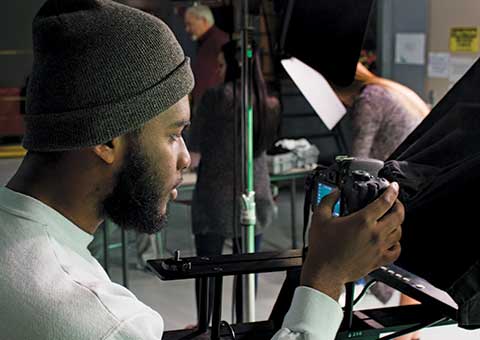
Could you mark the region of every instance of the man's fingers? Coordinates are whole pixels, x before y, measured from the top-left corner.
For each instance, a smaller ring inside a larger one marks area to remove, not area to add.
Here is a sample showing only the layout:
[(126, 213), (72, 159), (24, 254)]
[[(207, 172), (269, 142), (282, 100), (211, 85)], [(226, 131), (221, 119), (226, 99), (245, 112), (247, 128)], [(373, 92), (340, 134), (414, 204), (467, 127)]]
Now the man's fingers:
[(374, 201), (368, 206), (370, 211), (372, 215), (371, 216), (375, 218), (375, 221), (379, 219), (392, 207), (396, 200), (398, 196), (399, 188), (398, 183), (392, 182), (382, 195), (381, 195)]
[(383, 256), (382, 258), (382, 262), (384, 262), (380, 264), (380, 266), (390, 264), (397, 260), (401, 253), (401, 247), (400, 242), (395, 243), (392, 247), (385, 251)]
[(387, 236), (384, 243), (384, 249), (390, 249), (397, 244), (401, 240), (402, 234), (402, 230), (401, 226), (396, 226), (398, 227), (394, 230), (388, 235)]
[(405, 216), (405, 210), (403, 204), (397, 200), (389, 212), (382, 217), (378, 222), (375, 227), (379, 233), (385, 233), (389, 234), (396, 228), (403, 223)]
[(380, 222), (391, 223), (398, 222), (402, 222), (405, 216), (405, 210), (403, 204), (398, 200), (396, 200), (393, 205), (391, 209), (387, 212), (389, 213), (384, 215), (377, 221)]
[(340, 190), (336, 189), (333, 191), (328, 195), (323, 198), (320, 203), (315, 212), (318, 217), (325, 218), (331, 218), (334, 207), (340, 196)]

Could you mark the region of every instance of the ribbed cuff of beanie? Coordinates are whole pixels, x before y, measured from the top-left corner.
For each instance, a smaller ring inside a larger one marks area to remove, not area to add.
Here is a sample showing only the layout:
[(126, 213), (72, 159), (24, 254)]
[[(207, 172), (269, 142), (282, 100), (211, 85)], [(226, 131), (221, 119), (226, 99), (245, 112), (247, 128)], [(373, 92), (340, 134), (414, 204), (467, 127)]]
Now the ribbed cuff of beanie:
[(65, 112), (37, 114), (24, 114), (25, 132), (23, 143), (23, 148), (32, 151), (62, 151), (82, 148), (102, 144), (117, 137), (137, 129), (169, 108), (192, 91), (194, 84), (194, 80), (189, 63), (189, 58), (185, 57), (184, 61), (168, 75), (151, 86), (129, 97), (121, 98), (117, 101), (78, 109), (73, 111)]

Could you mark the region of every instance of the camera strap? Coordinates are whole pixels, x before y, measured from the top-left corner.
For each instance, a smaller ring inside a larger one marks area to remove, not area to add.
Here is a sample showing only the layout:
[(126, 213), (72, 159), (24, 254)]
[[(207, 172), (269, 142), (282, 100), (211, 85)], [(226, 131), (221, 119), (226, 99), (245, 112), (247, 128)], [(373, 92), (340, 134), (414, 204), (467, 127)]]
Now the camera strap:
[(307, 233), (310, 216), (311, 206), (312, 191), (314, 186), (314, 177), (311, 173), (306, 179), (305, 184), (305, 194), (303, 214), (303, 231), (302, 235), (303, 237), (303, 247), (302, 256), (304, 260), (306, 256), (307, 246)]

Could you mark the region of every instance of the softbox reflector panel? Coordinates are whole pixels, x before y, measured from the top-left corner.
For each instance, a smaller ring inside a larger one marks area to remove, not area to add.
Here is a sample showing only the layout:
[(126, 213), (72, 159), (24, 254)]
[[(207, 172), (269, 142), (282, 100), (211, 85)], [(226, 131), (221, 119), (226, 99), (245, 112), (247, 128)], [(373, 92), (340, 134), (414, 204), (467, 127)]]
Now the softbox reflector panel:
[(347, 86), (351, 84), (354, 78), (357, 64), (367, 28), (368, 22), (373, 8), (374, 0), (298, 0), (293, 3), (291, 14), (285, 14), (283, 29), (284, 43), (280, 47), (287, 58), (292, 56), (300, 60), (313, 68), (323, 75), (330, 82), (339, 86)]

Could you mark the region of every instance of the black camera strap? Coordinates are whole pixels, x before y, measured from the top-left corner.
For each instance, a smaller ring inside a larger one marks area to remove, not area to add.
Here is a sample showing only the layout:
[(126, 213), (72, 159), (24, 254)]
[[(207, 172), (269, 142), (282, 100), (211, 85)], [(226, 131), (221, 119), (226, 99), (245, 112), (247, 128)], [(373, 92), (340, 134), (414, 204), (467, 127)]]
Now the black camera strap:
[(307, 249), (308, 249), (307, 244), (307, 233), (310, 216), (311, 207), (312, 191), (314, 187), (314, 174), (309, 174), (306, 179), (305, 184), (305, 194), (303, 214), (303, 247), (302, 256), (305, 260)]

